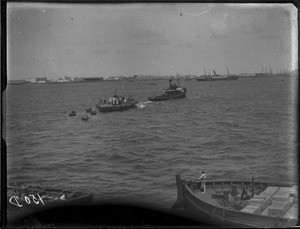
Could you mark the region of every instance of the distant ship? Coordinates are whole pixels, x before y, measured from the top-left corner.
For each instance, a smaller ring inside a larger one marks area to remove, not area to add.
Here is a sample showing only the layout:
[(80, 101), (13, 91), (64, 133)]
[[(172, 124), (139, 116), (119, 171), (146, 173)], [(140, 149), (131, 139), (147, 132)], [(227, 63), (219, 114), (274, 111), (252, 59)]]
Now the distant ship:
[(148, 97), (148, 100), (153, 101), (157, 101), (170, 100), (175, 99), (186, 98), (186, 93), (187, 91), (185, 87), (180, 87), (179, 82), (179, 81), (177, 78), (178, 84), (172, 83), (172, 79), (170, 79), (169, 82), (169, 88), (165, 89), (163, 89), (161, 94), (156, 95)]
[(196, 78), (197, 81), (212, 81), (229, 80), (237, 80), (238, 78), (238, 76), (236, 75), (230, 75), (228, 69), (227, 67), (227, 73), (229, 74), (225, 75), (222, 75), (216, 74), (215, 70), (212, 69), (214, 73), (214, 75), (207, 75), (204, 67), (204, 75), (200, 76), (200, 78)]
[(256, 78), (272, 77), (274, 77), (276, 76), (276, 74), (273, 74), (273, 72), (271, 68), (268, 73), (268, 69), (266, 68), (264, 73), (264, 69), (262, 67), (261, 73), (257, 73), (253, 76)]
[(115, 95), (112, 97), (106, 100), (104, 100), (100, 99), (100, 100), (96, 105), (97, 109), (98, 107), (99, 112), (108, 112), (123, 111), (138, 107), (137, 106), (137, 101), (130, 96), (128, 97), (122, 96), (118, 96), (116, 93), (116, 89), (115, 91)]

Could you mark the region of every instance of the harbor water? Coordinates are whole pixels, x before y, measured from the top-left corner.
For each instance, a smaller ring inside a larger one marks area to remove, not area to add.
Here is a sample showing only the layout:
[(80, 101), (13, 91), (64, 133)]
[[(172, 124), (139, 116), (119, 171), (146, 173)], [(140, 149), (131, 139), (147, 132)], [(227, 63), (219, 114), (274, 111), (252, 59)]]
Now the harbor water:
[[(4, 135), (7, 146), (7, 162), (8, 184), (14, 182), (66, 189), (93, 192), (95, 200), (116, 202), (121, 201), (135, 202), (154, 205), (163, 209), (169, 209), (176, 200), (175, 174), (180, 174), (183, 179), (197, 179), (203, 170), (207, 171), (207, 179), (250, 179), (253, 175), (256, 179), (280, 182), (294, 182), (298, 180), (297, 133), (297, 79), (293, 77), (277, 77), (275, 78), (246, 78), (232, 81), (202, 82), (181, 80), (181, 86), (187, 87), (187, 98), (169, 101), (153, 102), (147, 101), (148, 96), (159, 93), (161, 89), (168, 87), (168, 80), (149, 81), (47, 84), (8, 85), (5, 93), (4, 102), (6, 113), (4, 119)], [(88, 121), (81, 121), (82, 115), (86, 113), (86, 108), (90, 106), (94, 107), (100, 98), (104, 99), (113, 95), (116, 88), (119, 95), (130, 95), (139, 101), (138, 108), (122, 112), (100, 113), (89, 117)], [(71, 110), (78, 112), (76, 116), (68, 117)]]

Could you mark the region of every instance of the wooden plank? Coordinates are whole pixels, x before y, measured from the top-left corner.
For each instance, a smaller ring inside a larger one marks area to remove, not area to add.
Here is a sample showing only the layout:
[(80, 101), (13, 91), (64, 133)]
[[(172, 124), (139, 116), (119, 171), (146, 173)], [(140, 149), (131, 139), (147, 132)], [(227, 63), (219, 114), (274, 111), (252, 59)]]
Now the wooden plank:
[(281, 187), (274, 186), (270, 186), (266, 188), (261, 194), (263, 193), (272, 195), (276, 193), (279, 189)]
[[(250, 204), (258, 206), (253, 213), (268, 215), (268, 209), (266, 212), (265, 210), (272, 202), (273, 196), (276, 194), (280, 187), (267, 187), (260, 195), (256, 195), (256, 198), (252, 198), (249, 202)], [(246, 208), (248, 206), (247, 204)], [(251, 201), (252, 199), (252, 203)]]
[(293, 205), (284, 215), (283, 217), (285, 218), (292, 219), (298, 219), (298, 207), (295, 205)]
[(290, 189), (290, 196), (294, 197), (298, 196), (298, 187), (299, 186), (295, 185)]
[(246, 207), (241, 210), (241, 212), (249, 213), (253, 213), (260, 207), (257, 205), (247, 205)]

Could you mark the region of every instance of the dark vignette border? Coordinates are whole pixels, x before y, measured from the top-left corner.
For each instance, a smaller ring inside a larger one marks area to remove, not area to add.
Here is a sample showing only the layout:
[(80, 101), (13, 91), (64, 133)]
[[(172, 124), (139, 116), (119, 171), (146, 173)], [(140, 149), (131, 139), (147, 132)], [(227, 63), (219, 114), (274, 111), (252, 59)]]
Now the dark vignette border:
[(0, 56), (1, 62), (1, 117), (1, 160), (1, 179), (0, 177), (1, 183), (1, 192), (0, 207), (1, 205), (0, 212), (0, 227), (5, 229), (7, 217), (6, 211), (7, 207), (6, 197), (7, 195), (7, 172), (6, 167), (7, 163), (6, 156), (7, 153), (6, 146), (5, 142), (2, 136), (3, 134), (3, 128), (5, 128), (4, 120), (3, 117), (5, 110), (2, 106), (6, 103), (3, 100), (3, 94), (6, 88), (7, 84), (7, 63), (6, 40), (6, 5), (7, 7), (6, 1), (1, 1), (1, 58)]
[[(6, 103), (3, 98), (3, 94), (7, 86), (7, 3), (12, 2), (44, 3), (81, 4), (116, 4), (139, 3), (247, 3), (278, 3), (285, 4), (289, 3), (294, 5), (298, 10), (297, 20), (298, 24), (298, 38), (300, 29), (299, 22), (299, 2), (295, 0), (214, 0), (150, 0), (97, 0), (14, 0), (1, 0), (1, 84), (1, 173), (1, 177), (0, 222), (0, 228), (7, 228), (7, 203), (6, 199), (7, 193), (7, 150), (5, 141), (3, 137), (3, 132), (6, 125), (4, 124), (5, 118), (5, 110), (3, 107)], [(112, 222), (113, 218), (108, 213), (120, 214), (124, 217), (119, 219), (119, 223), (125, 226), (121, 227), (138, 227), (138, 226), (150, 228), (162, 227), (167, 228), (198, 228), (209, 227), (209, 225), (184, 218), (164, 213), (146, 209), (117, 205), (97, 206), (97, 205), (90, 208), (73, 208), (67, 207), (61, 211), (63, 212), (72, 210), (74, 214), (68, 214), (65, 222), (70, 224), (71, 220), (75, 218), (81, 217), (82, 210), (87, 212), (92, 211), (104, 214), (108, 221), (104, 221), (102, 225), (97, 225), (97, 227), (119, 227), (118, 221)], [(92, 224), (95, 219), (95, 214), (91, 214), (85, 220), (77, 219), (78, 224), (72, 225), (78, 227), (85, 227), (84, 225), (91, 227), (95, 227), (95, 224)], [(53, 218), (57, 218), (60, 211), (55, 209), (50, 210), (51, 218), (42, 218), (49, 224)], [(126, 217), (128, 214), (137, 216), (134, 218), (147, 217), (143, 219), (130, 219), (126, 222)], [(296, 133), (299, 138), (299, 115), (296, 119), (297, 127)], [(299, 114), (299, 89), (298, 91), (296, 112)], [(299, 68), (299, 42), (298, 40), (298, 70)], [(62, 220), (58, 226), (66, 226)], [(298, 141), (297, 146), (298, 152), (300, 152), (299, 143)], [(299, 163), (299, 153), (297, 154), (297, 159)], [(298, 89), (300, 85), (298, 79)], [(299, 164), (298, 165), (298, 175), (299, 173)], [(25, 227), (22, 224), (18, 226)], [(156, 221), (152, 219), (156, 217)], [(298, 221), (298, 227), (300, 224)]]

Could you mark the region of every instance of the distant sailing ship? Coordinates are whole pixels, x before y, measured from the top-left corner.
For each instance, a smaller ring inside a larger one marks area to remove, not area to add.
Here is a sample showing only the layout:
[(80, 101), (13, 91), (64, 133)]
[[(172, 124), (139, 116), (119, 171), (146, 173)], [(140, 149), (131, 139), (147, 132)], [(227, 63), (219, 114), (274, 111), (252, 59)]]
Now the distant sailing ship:
[(269, 74), (267, 69), (266, 67), (265, 71), (264, 73), (263, 68), (261, 72), (262, 73), (257, 73), (253, 76), (258, 78), (267, 77), (275, 77), (278, 75), (274, 74), (273, 73), (273, 72), (271, 68), (270, 67)]
[(254, 77), (259, 77), (257, 78), (266, 77), (288, 77), (292, 75), (292, 72), (287, 70), (285, 67), (284, 69), (279, 71), (277, 69), (277, 73), (273, 73), (272, 68), (270, 68), (269, 73), (267, 68), (266, 67), (265, 72), (263, 70), (265, 69), (262, 69), (261, 73), (256, 73)]
[(200, 76), (200, 78), (195, 79), (198, 81), (212, 81), (229, 80), (237, 80), (238, 78), (238, 76), (236, 75), (231, 75), (230, 76), (229, 71), (227, 67), (227, 75), (220, 75), (215, 73), (217, 72), (213, 69), (210, 69), (213, 71), (214, 75), (208, 75), (207, 76), (206, 71), (204, 67), (204, 75)]

